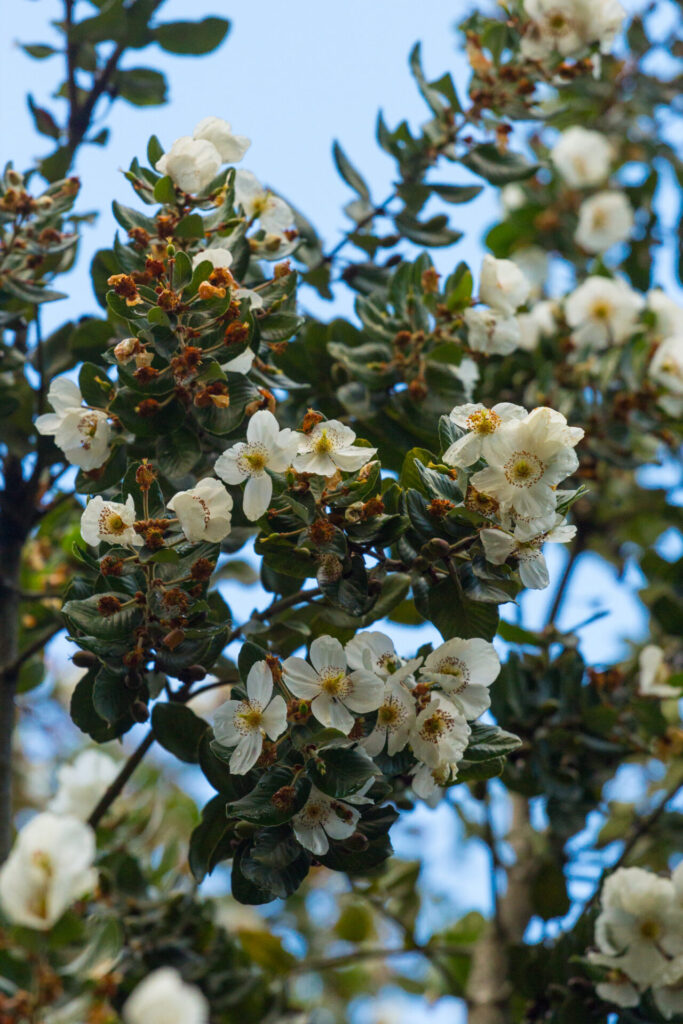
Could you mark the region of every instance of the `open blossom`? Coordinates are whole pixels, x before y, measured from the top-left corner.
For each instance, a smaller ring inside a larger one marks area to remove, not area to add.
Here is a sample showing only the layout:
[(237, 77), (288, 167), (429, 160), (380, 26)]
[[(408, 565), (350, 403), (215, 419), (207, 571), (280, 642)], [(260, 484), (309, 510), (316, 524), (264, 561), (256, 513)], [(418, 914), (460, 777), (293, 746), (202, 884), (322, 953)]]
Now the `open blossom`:
[(296, 470), (327, 477), (332, 476), (339, 470), (346, 472), (353, 472), (358, 470), (373, 458), (378, 449), (353, 445), (357, 435), (351, 428), (336, 420), (330, 420), (316, 424), (309, 433), (297, 433), (298, 446), (293, 465)]
[(517, 320), (514, 316), (508, 316), (491, 309), (470, 309), (465, 310), (464, 319), (467, 330), (467, 344), (472, 351), (489, 354), (508, 355), (518, 347), (520, 339), (520, 332)]
[(281, 430), (275, 417), (269, 410), (259, 410), (250, 418), (247, 428), (247, 442), (239, 442), (221, 454), (215, 464), (215, 471), (227, 484), (236, 485), (246, 481), (243, 502), (244, 513), (249, 520), (254, 521), (264, 515), (269, 506), (272, 494), (272, 480), (268, 472), (283, 472), (291, 465), (298, 442), (298, 435), (289, 429)]
[(170, 150), (157, 161), (155, 168), (160, 174), (169, 176), (184, 192), (197, 193), (203, 191), (217, 175), (223, 162), (220, 153), (212, 143), (205, 139), (195, 139), (189, 136), (184, 136), (175, 140)]
[(228, 269), (232, 265), (233, 259), (232, 252), (226, 248), (214, 247), (215, 248), (203, 249), (192, 257), (192, 266), (194, 270), (200, 264), (205, 261), (210, 262), (214, 268)]
[(246, 684), (247, 700), (228, 700), (216, 712), (214, 718), (214, 731), (216, 739), (227, 747), (235, 747), (229, 763), (230, 771), (235, 774), (246, 774), (258, 760), (262, 749), (264, 734), (274, 741), (285, 731), (287, 724), (287, 709), (283, 696), (277, 695), (271, 700), (273, 685), (272, 674), (265, 661), (258, 661), (249, 670)]
[(669, 337), (660, 343), (648, 367), (648, 376), (668, 393), (660, 398), (659, 403), (670, 415), (678, 416), (683, 409), (683, 330), (682, 333)]
[(185, 983), (180, 975), (175, 969), (168, 967), (161, 967), (149, 974), (133, 991), (124, 1005), (122, 1014), (125, 1024), (209, 1024), (210, 1004), (198, 987)]
[(387, 753), (392, 756), (405, 747), (415, 722), (415, 704), (410, 692), (402, 682), (389, 680), (385, 683), (382, 701), (377, 711), (377, 718), (373, 730), (360, 742), (371, 757), (379, 754), (386, 745)]
[(229, 534), (231, 527), (231, 515), (233, 500), (223, 484), (213, 478), (205, 477), (199, 481), (194, 488), (176, 493), (167, 504), (167, 508), (175, 512), (184, 535), (190, 543), (198, 543), (202, 541), (217, 542)]
[(303, 847), (316, 855), (321, 856), (329, 851), (329, 839), (340, 840), (349, 838), (355, 831), (361, 813), (348, 803), (328, 797), (313, 786), (305, 805), (292, 819), (292, 825), (296, 838)]
[(683, 955), (679, 955), (666, 964), (653, 981), (652, 993), (653, 999), (658, 1010), (666, 1020), (679, 1019), (679, 1015), (683, 1015)]
[(489, 445), (489, 466), (472, 475), (471, 483), (477, 490), (495, 498), (505, 511), (511, 509), (523, 516), (536, 517), (545, 515), (555, 509), (555, 487), (578, 468), (578, 459), (573, 449), (583, 435), (583, 429), (568, 427), (563, 416), (552, 409), (541, 407), (534, 410), (524, 419), (507, 424), (494, 434)]
[(448, 416), (453, 423), (467, 431), (463, 436), (451, 444), (442, 457), (446, 465), (465, 467), (471, 465), (480, 458), (486, 458), (490, 439), (503, 424), (512, 421), (522, 419), (529, 414), (525, 408), (509, 403), (499, 403), (489, 409), (482, 404), (467, 404), (454, 407)]
[(638, 682), (638, 693), (642, 696), (649, 696), (661, 698), (676, 698), (680, 696), (680, 691), (669, 685), (668, 681), (672, 672), (666, 662), (662, 648), (653, 644), (648, 644), (640, 652), (638, 662), (639, 667)]
[(602, 191), (584, 201), (579, 210), (579, 221), (575, 236), (576, 243), (590, 253), (603, 253), (614, 245), (626, 241), (631, 234), (634, 224), (633, 210), (626, 196), (619, 191)]
[(484, 258), (482, 263), (479, 296), (479, 300), (505, 316), (510, 316), (521, 306), (526, 302), (530, 292), (530, 285), (519, 265), (511, 260), (503, 259), (497, 259), (488, 253)]
[(284, 682), (295, 696), (311, 701), (311, 712), (325, 726), (337, 729), (348, 735), (355, 721), (351, 712), (366, 713), (377, 710), (383, 698), (384, 688), (382, 680), (365, 668), (353, 669), (350, 673), (344, 650), (340, 642), (329, 636), (322, 636), (315, 639), (309, 648), (310, 665), (306, 660), (295, 656), (287, 658), (282, 665)]
[(551, 151), (550, 157), (556, 169), (571, 188), (581, 188), (598, 185), (608, 177), (612, 159), (612, 148), (607, 138), (601, 133), (576, 125), (563, 132)]
[(97, 873), (92, 866), (95, 856), (95, 837), (92, 829), (78, 818), (46, 812), (36, 816), (20, 831), (10, 854), (0, 871), (0, 901), (6, 915), (16, 924), (39, 930), (48, 930), (55, 924), (71, 904), (92, 891), (97, 883)]
[(460, 762), (469, 741), (470, 729), (464, 715), (452, 701), (441, 693), (432, 693), (430, 701), (417, 716), (415, 723), (410, 735), (410, 743), (416, 758), (431, 768), (435, 768), (445, 762), (449, 764)]
[(586, 955), (591, 963), (607, 969), (604, 980), (596, 984), (596, 992), (601, 999), (622, 1007), (636, 1007), (640, 1001), (640, 992), (624, 972), (618, 969), (618, 959), (592, 950)]
[(683, 307), (674, 301), (661, 289), (655, 288), (648, 292), (646, 298), (648, 311), (653, 314), (655, 319), (654, 332), (656, 337), (660, 339), (666, 338), (683, 332)]
[(595, 925), (595, 938), (600, 952), (616, 958), (616, 966), (638, 985), (649, 985), (667, 963), (667, 958), (683, 953), (683, 905), (676, 900), (676, 890), (671, 880), (659, 877), (652, 872), (637, 867), (620, 868), (607, 878), (601, 891), (601, 911)]
[(68, 461), (86, 471), (98, 468), (107, 460), (109, 454), (110, 428), (106, 413), (101, 410), (83, 407), (80, 388), (65, 376), (52, 381), (46, 398), (55, 411), (36, 418), (36, 428), (41, 435), (54, 435), (55, 443), (64, 453)]
[(83, 820), (87, 819), (106, 790), (118, 773), (119, 767), (116, 761), (104, 752), (97, 750), (84, 750), (75, 760), (72, 765), (62, 765), (57, 772), (58, 786), (57, 793), (48, 805), (48, 809), (56, 814), (69, 815)]
[(247, 137), (234, 134), (229, 123), (221, 118), (210, 116), (201, 120), (195, 127), (193, 133), (193, 138), (210, 142), (217, 150), (223, 163), (228, 163), (232, 164), (241, 161), (252, 143)]
[(404, 682), (422, 662), (422, 658), (416, 658), (405, 661), (398, 655), (390, 638), (379, 631), (364, 631), (355, 635), (345, 646), (345, 652), (348, 664), (352, 669), (366, 669), (386, 681), (397, 682)]
[(556, 321), (557, 303), (552, 300), (544, 300), (537, 303), (527, 312), (519, 313), (516, 318), (520, 333), (518, 347), (526, 351), (532, 351), (536, 349), (542, 337), (550, 337), (556, 332), (557, 326)]
[(550, 528), (530, 536), (530, 530), (527, 524), (518, 524), (512, 534), (501, 529), (484, 529), (479, 532), (487, 561), (493, 564), (502, 564), (511, 556), (517, 561), (520, 577), (524, 586), (533, 589), (542, 589), (549, 585), (549, 574), (541, 546), (546, 542), (568, 543), (576, 535), (576, 527), (568, 524), (559, 514)]
[(565, 314), (568, 324), (572, 329), (572, 341), (578, 346), (601, 350), (612, 344), (622, 344), (637, 330), (639, 314), (643, 306), (643, 298), (620, 279), (612, 279), (599, 276), (591, 276), (575, 289), (565, 301)]
[(433, 766), (419, 762), (412, 770), (411, 787), (416, 795), (427, 802), (432, 806), (437, 803), (443, 789), (457, 779), (459, 761), (462, 759), (462, 752), (455, 761), (442, 761)]
[(622, 23), (625, 12), (618, 0), (524, 0), (524, 10), (530, 21), (526, 26), (521, 45), (522, 55), (533, 60), (548, 59), (554, 52), (564, 57), (576, 55), (591, 45), (598, 44), (602, 53), (609, 50)]
[(284, 231), (291, 227), (293, 220), (292, 210), (286, 202), (265, 188), (251, 172), (243, 170), (238, 170), (235, 175), (235, 198), (250, 221), (258, 220), (262, 228), (267, 232), (276, 235), (282, 235)]
[(500, 672), (500, 661), (492, 644), (481, 638), (463, 639), (458, 637), (449, 639), (428, 655), (420, 672), (421, 681), (437, 683), (446, 693), (448, 697), (468, 720), (476, 720), (490, 705), (489, 688)]
[(142, 546), (143, 538), (135, 532), (136, 511), (132, 495), (128, 495), (125, 503), (106, 501), (99, 495), (94, 497), (88, 502), (81, 518), (80, 530), (84, 541), (95, 547), (101, 542), (126, 546)]

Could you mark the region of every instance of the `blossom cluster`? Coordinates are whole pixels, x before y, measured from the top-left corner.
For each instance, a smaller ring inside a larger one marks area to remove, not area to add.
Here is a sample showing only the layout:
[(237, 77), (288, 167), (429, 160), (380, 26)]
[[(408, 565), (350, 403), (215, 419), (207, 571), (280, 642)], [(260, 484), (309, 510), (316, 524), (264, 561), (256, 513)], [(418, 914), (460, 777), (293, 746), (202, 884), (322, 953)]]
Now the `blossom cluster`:
[(451, 421), (465, 432), (445, 452), (443, 458), (446, 464), (463, 469), (475, 468), (469, 477), (469, 484), (478, 493), (480, 504), (487, 505), (497, 518), (496, 527), (482, 529), (479, 534), (488, 562), (502, 564), (512, 557), (517, 561), (522, 582), (525, 586), (538, 589), (548, 585), (549, 579), (542, 546), (545, 541), (567, 542), (575, 535), (576, 527), (568, 525), (557, 507), (569, 497), (569, 493), (556, 490), (558, 485), (578, 468), (575, 447), (585, 434), (581, 428), (570, 427), (562, 414), (547, 407), (540, 407), (528, 412), (525, 408), (509, 403), (500, 403), (489, 409), (479, 403), (454, 407), (450, 414)]
[(524, 13), (528, 19), (523, 26), (521, 54), (529, 60), (544, 61), (556, 55), (564, 58), (582, 56), (593, 46), (597, 46), (601, 52), (608, 52), (621, 26), (626, 11), (617, 0), (537, 0), (524, 0)]
[(601, 909), (595, 925), (595, 942), (598, 950), (589, 951), (589, 961), (604, 974), (596, 987), (598, 995), (606, 1001), (622, 1007), (637, 1007), (644, 993), (649, 990), (656, 1007), (666, 1020), (677, 1019), (683, 1012), (683, 865), (679, 865), (670, 878), (661, 877), (650, 871), (635, 867), (618, 869), (606, 879), (601, 891)]

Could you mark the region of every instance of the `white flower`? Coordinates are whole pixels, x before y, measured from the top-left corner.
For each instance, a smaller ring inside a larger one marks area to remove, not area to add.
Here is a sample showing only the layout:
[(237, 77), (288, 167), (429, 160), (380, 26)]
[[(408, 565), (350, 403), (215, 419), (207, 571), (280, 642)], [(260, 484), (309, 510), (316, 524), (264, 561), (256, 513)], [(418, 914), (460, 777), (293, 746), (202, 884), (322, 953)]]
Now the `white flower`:
[(520, 266), (511, 260), (498, 259), (487, 253), (482, 261), (479, 295), (480, 301), (504, 316), (510, 316), (527, 300), (530, 290), (530, 285)]
[(185, 983), (180, 975), (174, 968), (162, 967), (149, 974), (133, 991), (124, 1005), (122, 1014), (125, 1024), (208, 1024), (210, 1009), (208, 1002), (198, 987)]
[(296, 838), (303, 847), (319, 857), (329, 851), (329, 839), (340, 840), (348, 838), (355, 832), (360, 815), (358, 810), (347, 803), (332, 798), (312, 787), (306, 804), (292, 819), (292, 825)]
[(200, 480), (194, 488), (176, 493), (167, 504), (167, 508), (175, 512), (184, 535), (190, 543), (198, 543), (202, 541), (217, 542), (229, 534), (231, 527), (231, 512), (233, 505), (233, 500), (223, 484), (213, 478), (205, 477)]
[(652, 289), (647, 294), (647, 309), (655, 316), (655, 325), (654, 329), (656, 336), (661, 339), (683, 332), (683, 308), (675, 302), (661, 289)]
[(264, 735), (268, 735), (271, 740), (275, 740), (285, 731), (287, 724), (287, 709), (283, 696), (277, 695), (271, 700), (273, 687), (272, 674), (265, 661), (259, 661), (252, 666), (246, 679), (247, 700), (228, 700), (216, 712), (214, 718), (214, 731), (216, 739), (223, 745), (235, 748), (229, 762), (230, 771), (234, 774), (246, 774), (257, 761), (261, 753)]
[(58, 784), (57, 793), (48, 805), (48, 809), (56, 814), (70, 815), (85, 821), (118, 773), (118, 763), (108, 755), (98, 750), (86, 750), (78, 755), (73, 764), (60, 766), (57, 774)]
[(335, 475), (337, 471), (354, 472), (360, 469), (371, 460), (377, 452), (376, 448), (354, 446), (356, 435), (352, 429), (336, 420), (328, 420), (315, 425), (310, 432), (297, 434), (298, 448), (293, 463), (296, 470), (328, 477)]
[(411, 787), (416, 795), (427, 802), (431, 806), (436, 806), (444, 788), (456, 779), (458, 762), (443, 761), (433, 767), (419, 762), (412, 770)]
[(565, 303), (565, 315), (569, 326), (573, 329), (571, 337), (577, 346), (601, 350), (612, 344), (622, 344), (636, 331), (638, 316), (643, 305), (643, 298), (620, 279), (612, 279), (599, 276), (593, 276), (588, 278), (570, 294)]
[(47, 930), (55, 924), (70, 905), (93, 890), (97, 881), (97, 873), (92, 867), (95, 856), (95, 838), (93, 830), (83, 822), (73, 817), (46, 812), (36, 816), (20, 831), (10, 854), (0, 871), (0, 901), (7, 916), (16, 924), (40, 930)]
[(621, 26), (625, 12), (618, 0), (524, 0), (524, 9), (531, 22), (526, 27), (521, 46), (522, 56), (534, 60), (544, 60), (556, 52), (563, 57), (574, 55), (595, 43), (599, 45), (602, 52), (608, 52)]
[(513, 263), (520, 268), (529, 287), (529, 293), (526, 299), (538, 299), (542, 293), (548, 277), (549, 269), (549, 260), (547, 252), (539, 246), (529, 245), (514, 251), (511, 258)]
[(418, 715), (410, 736), (410, 743), (417, 759), (433, 769), (444, 763), (453, 764), (461, 760), (468, 743), (470, 731), (466, 718), (455, 704), (440, 693), (432, 693), (429, 702)]
[(81, 518), (80, 530), (84, 541), (95, 547), (101, 542), (126, 546), (141, 546), (144, 540), (135, 531), (136, 512), (132, 495), (128, 495), (125, 503), (106, 501), (99, 495), (91, 499), (86, 506)]
[(526, 351), (533, 351), (538, 345), (542, 337), (551, 337), (556, 331), (556, 317), (557, 303), (552, 300), (545, 300), (535, 304), (529, 312), (519, 313), (516, 317), (520, 333), (518, 347)]
[(520, 332), (518, 323), (514, 316), (505, 316), (493, 310), (468, 308), (464, 314), (464, 320), (468, 331), (467, 344), (472, 351), (494, 354), (505, 355), (509, 354), (518, 347), (520, 339)]
[(337, 729), (348, 735), (355, 721), (349, 710), (359, 713), (365, 713), (377, 710), (383, 698), (384, 688), (383, 682), (372, 672), (362, 668), (349, 671), (344, 649), (339, 641), (329, 636), (320, 636), (311, 643), (309, 655), (311, 664), (299, 657), (289, 657), (282, 664), (284, 682), (295, 696), (311, 701), (311, 712), (325, 726)]
[(202, 262), (207, 261), (211, 263), (214, 268), (220, 268), (227, 269), (232, 265), (233, 259), (232, 251), (219, 247), (214, 248), (204, 249), (197, 253), (192, 259), (192, 268), (194, 269)]
[(571, 188), (580, 188), (599, 185), (608, 177), (612, 158), (612, 148), (608, 140), (602, 133), (577, 126), (572, 126), (561, 134), (550, 153), (551, 160), (559, 173)]
[(160, 174), (169, 176), (184, 192), (197, 193), (203, 191), (217, 175), (223, 162), (220, 154), (214, 145), (205, 139), (194, 139), (189, 136), (184, 136), (175, 140), (170, 150), (160, 158), (155, 167)]
[(366, 669), (386, 681), (404, 682), (422, 662), (422, 658), (415, 658), (406, 662), (398, 655), (390, 638), (379, 631), (370, 631), (357, 633), (345, 646), (345, 652), (348, 664), (352, 669)]
[(652, 995), (655, 1003), (659, 1011), (666, 1020), (670, 1020), (683, 1014), (683, 956), (677, 956), (663, 967), (661, 971), (653, 982)]
[(619, 970), (618, 959), (590, 950), (587, 955), (590, 962), (599, 966), (607, 968), (607, 972), (604, 980), (596, 984), (596, 992), (601, 999), (622, 1007), (636, 1007), (640, 1001), (640, 992), (623, 972)]
[(230, 124), (221, 118), (209, 116), (201, 120), (195, 127), (193, 133), (193, 139), (207, 140), (215, 147), (224, 163), (236, 163), (242, 160), (252, 142), (247, 137), (233, 134)]
[(639, 657), (638, 693), (642, 696), (649, 696), (663, 698), (676, 698), (680, 696), (680, 691), (669, 685), (668, 682), (671, 672), (665, 661), (663, 649), (655, 644), (648, 644), (641, 651)]
[(510, 509), (523, 516), (536, 517), (545, 515), (555, 509), (555, 487), (578, 468), (578, 460), (573, 448), (584, 434), (580, 428), (568, 428), (563, 416), (550, 409), (542, 407), (534, 410), (525, 420), (508, 423), (495, 433), (489, 443), (489, 466), (472, 475), (471, 481), (474, 487), (498, 500), (504, 509)]
[(235, 175), (235, 195), (237, 203), (241, 206), (245, 214), (250, 221), (259, 220), (260, 226), (267, 232), (279, 236), (293, 224), (293, 212), (286, 202), (262, 186), (256, 177), (250, 172), (243, 170), (238, 170)]
[(370, 756), (378, 755), (385, 745), (390, 757), (405, 747), (415, 722), (415, 709), (414, 700), (404, 684), (390, 679), (385, 683), (382, 701), (377, 711), (376, 723), (371, 733), (360, 742)]
[(525, 418), (528, 414), (525, 408), (509, 403), (499, 403), (490, 409), (481, 404), (468, 403), (453, 408), (449, 415), (451, 421), (468, 432), (451, 444), (442, 457), (447, 465), (466, 467), (483, 457), (487, 458), (488, 444), (489, 440), (504, 423)]
[(634, 224), (633, 210), (626, 196), (619, 191), (602, 191), (584, 201), (579, 210), (579, 222), (575, 234), (576, 243), (589, 253), (603, 253), (614, 245), (626, 241), (631, 234)]
[(546, 562), (541, 547), (546, 541), (551, 542), (567, 543), (575, 536), (576, 526), (567, 525), (562, 516), (555, 516), (554, 524), (550, 529), (530, 537), (528, 527), (524, 524), (518, 524), (513, 534), (497, 529), (484, 529), (479, 532), (487, 561), (493, 564), (503, 564), (511, 555), (517, 560), (521, 580), (524, 586), (533, 589), (542, 589), (549, 585), (549, 576)]
[(463, 392), (466, 399), (470, 401), (473, 396), (475, 386), (479, 380), (480, 376), (479, 368), (474, 360), (465, 355), (457, 365), (447, 364), (441, 364), (441, 366), (450, 366), (451, 371), (462, 386)]
[(679, 415), (683, 397), (683, 332), (667, 338), (660, 343), (648, 367), (648, 374), (655, 383), (665, 389), (669, 393), (660, 398), (660, 404), (672, 415)]
[(297, 435), (289, 429), (281, 430), (275, 416), (267, 410), (259, 410), (250, 418), (247, 428), (247, 442), (239, 442), (221, 454), (215, 464), (215, 471), (227, 484), (236, 485), (247, 481), (244, 493), (243, 506), (246, 517), (253, 522), (266, 513), (272, 494), (272, 479), (267, 471), (282, 472), (291, 465), (298, 439)]
[(500, 672), (500, 661), (492, 644), (481, 638), (463, 639), (458, 637), (449, 639), (428, 655), (420, 672), (422, 681), (438, 683), (458, 709), (469, 720), (477, 719), (490, 705), (489, 688)]
[(527, 199), (524, 190), (520, 185), (513, 183), (503, 187), (500, 192), (500, 198), (503, 208), (507, 212), (512, 212), (526, 205)]
[(82, 396), (77, 384), (65, 377), (52, 380), (47, 398), (55, 413), (41, 415), (36, 420), (36, 428), (40, 434), (54, 436), (56, 444), (64, 453), (68, 461), (86, 471), (98, 468), (106, 461), (109, 454), (110, 429), (106, 413), (99, 409), (83, 408)]
[(649, 871), (639, 868), (618, 868), (604, 883), (601, 895), (602, 909), (595, 926), (595, 940), (601, 952), (618, 958), (618, 966), (635, 984), (648, 986), (667, 963), (667, 957), (683, 953), (683, 907), (676, 900), (676, 891), (670, 879), (661, 878)]

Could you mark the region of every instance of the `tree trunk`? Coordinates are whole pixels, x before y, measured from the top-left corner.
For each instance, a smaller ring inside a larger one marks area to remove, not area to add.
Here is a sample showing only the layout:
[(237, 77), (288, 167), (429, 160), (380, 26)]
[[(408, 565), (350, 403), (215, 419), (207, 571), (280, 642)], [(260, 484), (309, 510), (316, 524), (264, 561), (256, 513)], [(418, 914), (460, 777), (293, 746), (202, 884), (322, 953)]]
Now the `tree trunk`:
[(12, 531), (8, 529), (4, 517), (0, 515), (0, 862), (4, 861), (9, 851), (12, 839), (12, 740), (15, 716), (15, 698), (17, 673), (9, 668), (16, 662), (18, 651), (19, 579), (21, 559), (21, 542), (12, 540)]

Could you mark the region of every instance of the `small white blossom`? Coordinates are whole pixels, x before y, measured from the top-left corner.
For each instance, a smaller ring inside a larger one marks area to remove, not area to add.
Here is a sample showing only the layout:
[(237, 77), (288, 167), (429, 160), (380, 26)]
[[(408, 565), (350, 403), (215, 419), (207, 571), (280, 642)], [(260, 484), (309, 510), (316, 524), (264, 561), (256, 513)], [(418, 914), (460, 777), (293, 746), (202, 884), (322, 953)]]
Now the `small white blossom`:
[(520, 333), (518, 347), (526, 351), (532, 351), (537, 348), (540, 341), (543, 337), (551, 337), (557, 330), (556, 318), (557, 304), (554, 300), (545, 300), (535, 304), (528, 313), (519, 313), (516, 317)]
[(265, 514), (272, 496), (272, 480), (268, 472), (283, 472), (291, 465), (298, 442), (298, 435), (289, 429), (281, 430), (275, 417), (269, 410), (259, 410), (250, 418), (247, 428), (247, 442), (239, 442), (221, 454), (215, 464), (215, 471), (227, 484), (236, 485), (246, 481), (243, 502), (244, 513), (250, 521), (255, 521)]
[(572, 126), (561, 134), (551, 151), (550, 157), (558, 172), (571, 188), (582, 188), (601, 184), (609, 175), (612, 158), (612, 148), (609, 141), (602, 133), (578, 126)]
[(502, 564), (511, 556), (517, 560), (521, 580), (524, 586), (533, 589), (542, 589), (548, 586), (550, 580), (542, 546), (546, 542), (568, 543), (576, 535), (576, 526), (568, 525), (562, 516), (556, 516), (553, 525), (549, 530), (530, 536), (528, 527), (524, 524), (519, 524), (512, 534), (500, 529), (484, 529), (479, 532), (487, 561), (493, 564)]
[(421, 681), (437, 683), (461, 713), (469, 720), (477, 719), (490, 705), (489, 688), (500, 672), (500, 661), (493, 645), (482, 638), (465, 639), (454, 637), (443, 643), (426, 658), (420, 673)]
[(564, 57), (573, 56), (597, 43), (603, 53), (609, 50), (621, 26), (625, 12), (618, 0), (524, 0), (524, 11), (530, 19), (522, 39), (521, 50), (524, 57), (534, 60), (545, 60), (555, 52)]
[(6, 915), (16, 924), (39, 930), (48, 930), (55, 924), (71, 904), (92, 891), (97, 883), (97, 873), (92, 866), (95, 856), (95, 838), (93, 830), (83, 822), (73, 817), (46, 812), (36, 816), (20, 831), (8, 858), (0, 870), (0, 901)]
[(81, 518), (80, 531), (84, 541), (95, 547), (101, 542), (126, 546), (141, 546), (144, 540), (135, 531), (136, 512), (132, 495), (128, 495), (125, 503), (106, 501), (99, 495), (92, 498), (86, 506)]
[(417, 759), (433, 769), (444, 763), (452, 764), (461, 761), (469, 740), (470, 728), (464, 715), (452, 701), (439, 693), (432, 693), (430, 701), (417, 716), (415, 723), (410, 735), (410, 743)]
[(311, 701), (311, 712), (325, 726), (337, 729), (348, 735), (354, 723), (352, 712), (365, 713), (377, 710), (382, 702), (385, 684), (374, 673), (364, 668), (355, 669), (349, 672), (346, 655), (340, 642), (329, 636), (315, 638), (310, 647), (310, 665), (306, 660), (295, 656), (287, 658), (282, 664), (283, 678), (286, 685), (295, 696)]
[(489, 409), (480, 403), (476, 404), (470, 403), (454, 407), (448, 416), (453, 423), (467, 431), (463, 436), (451, 444), (443, 456), (443, 461), (450, 466), (467, 467), (482, 457), (486, 458), (490, 439), (504, 423), (525, 418), (529, 414), (525, 408), (509, 403), (499, 403)]
[(133, 991), (124, 1005), (122, 1014), (125, 1024), (208, 1024), (210, 1009), (208, 1002), (198, 987), (185, 983), (180, 975), (175, 969), (168, 967), (161, 967), (149, 974)]
[(671, 416), (678, 416), (683, 410), (683, 330), (682, 333), (667, 338), (660, 343), (648, 367), (648, 375), (655, 383), (664, 389), (667, 393), (660, 397), (659, 403)]
[(378, 449), (374, 448), (354, 446), (356, 435), (351, 428), (336, 420), (330, 420), (316, 424), (310, 432), (297, 434), (298, 444), (297, 453), (292, 464), (296, 470), (327, 477), (335, 475), (337, 471), (354, 472), (360, 469), (373, 458)]
[(649, 291), (646, 296), (647, 308), (655, 316), (655, 324), (654, 328), (655, 336), (660, 340), (674, 335), (683, 333), (683, 307), (674, 301), (661, 289), (656, 288)]
[(455, 762), (443, 761), (434, 766), (420, 763), (412, 770), (411, 787), (416, 795), (427, 802), (431, 806), (435, 806), (446, 787), (456, 779), (460, 757)]
[(589, 253), (603, 253), (614, 245), (626, 241), (631, 234), (634, 224), (633, 210), (626, 196), (619, 191), (602, 191), (584, 201), (579, 210), (579, 222), (575, 234), (576, 243)]
[(503, 187), (500, 192), (500, 198), (503, 208), (507, 212), (512, 212), (523, 207), (527, 201), (526, 195), (523, 188), (519, 184), (513, 183)]
[(197, 193), (203, 191), (217, 175), (223, 162), (220, 154), (214, 145), (205, 139), (194, 139), (188, 135), (175, 140), (170, 150), (157, 161), (155, 168), (160, 174), (169, 176), (177, 186), (187, 193)]
[(259, 661), (252, 666), (246, 679), (247, 700), (229, 700), (217, 709), (214, 718), (214, 733), (218, 742), (228, 747), (235, 747), (229, 763), (230, 771), (234, 774), (246, 774), (257, 761), (261, 753), (264, 735), (275, 741), (287, 728), (287, 709), (283, 696), (277, 695), (271, 700), (273, 685), (272, 674), (265, 661)]
[(643, 298), (620, 279), (612, 279), (599, 276), (593, 276), (588, 278), (571, 293), (565, 302), (565, 314), (568, 325), (573, 329), (571, 339), (577, 346), (600, 350), (610, 345), (623, 343), (637, 330), (638, 317), (643, 305)]
[(530, 291), (530, 284), (522, 270), (514, 261), (505, 259), (498, 259), (487, 253), (482, 262), (479, 295), (480, 301), (504, 316), (510, 316), (527, 301)]
[(405, 682), (422, 662), (422, 658), (415, 658), (406, 662), (398, 655), (390, 638), (379, 631), (364, 631), (355, 635), (345, 646), (345, 652), (348, 664), (352, 669), (366, 669), (386, 681)]
[(194, 488), (176, 493), (167, 504), (168, 509), (175, 512), (184, 535), (190, 543), (198, 543), (202, 541), (213, 542), (221, 541), (231, 531), (231, 515), (233, 500), (223, 484), (211, 477), (205, 477), (200, 480)]
[(415, 707), (413, 698), (404, 684), (390, 679), (385, 682), (382, 701), (377, 711), (376, 723), (370, 734), (362, 740), (361, 744), (372, 757), (379, 754), (384, 748), (386, 742), (387, 753), (392, 756), (405, 747), (415, 722)]
[(541, 407), (534, 410), (525, 419), (506, 424), (494, 434), (489, 443), (489, 466), (472, 475), (471, 482), (476, 489), (497, 499), (504, 510), (512, 509), (522, 516), (534, 517), (543, 516), (554, 510), (556, 502), (554, 488), (578, 468), (578, 459), (573, 449), (583, 435), (582, 429), (568, 427), (563, 416), (551, 409)]
[(241, 206), (245, 214), (250, 221), (258, 220), (261, 226), (266, 232), (279, 236), (293, 224), (293, 212), (286, 202), (265, 188), (251, 172), (238, 170), (235, 175), (235, 195), (237, 203)]
[(517, 319), (513, 316), (506, 316), (489, 309), (478, 309), (468, 308), (464, 314), (464, 320), (468, 331), (467, 344), (472, 351), (489, 354), (508, 355), (518, 347), (520, 339), (520, 331)]
[(316, 787), (312, 787), (306, 804), (292, 819), (292, 825), (296, 838), (303, 847), (316, 855), (321, 856), (329, 851), (329, 839), (340, 840), (349, 838), (355, 831), (361, 813), (346, 802), (334, 799), (320, 792)]
[(601, 892), (601, 912), (596, 922), (595, 937), (599, 949), (602, 953), (618, 958), (617, 965), (635, 984), (648, 986), (665, 966), (669, 957), (683, 953), (683, 906), (676, 899), (676, 891), (671, 880), (662, 878), (649, 871), (636, 868), (620, 868), (607, 878)]
[(55, 441), (70, 463), (88, 471), (98, 468), (107, 460), (109, 454), (110, 428), (106, 413), (101, 410), (83, 407), (80, 388), (65, 376), (52, 381), (47, 397), (55, 412), (42, 415), (36, 419), (36, 428), (41, 435), (54, 435)]
[(222, 162), (233, 164), (241, 161), (252, 143), (247, 137), (234, 134), (229, 123), (221, 118), (209, 116), (201, 120), (195, 127), (193, 133), (193, 138), (206, 140), (214, 146), (220, 155)]
[(680, 696), (680, 691), (669, 685), (668, 682), (671, 672), (666, 662), (662, 648), (653, 644), (648, 644), (641, 651), (639, 655), (638, 693), (642, 696), (674, 699)]
[(658, 1010), (666, 1020), (679, 1019), (679, 1016), (683, 1016), (683, 956), (679, 955), (665, 965), (652, 983), (652, 995)]
[(622, 1007), (636, 1007), (640, 1001), (640, 991), (618, 967), (618, 959), (595, 951), (588, 951), (588, 958), (590, 962), (598, 966), (608, 968), (604, 980), (596, 984), (596, 992), (601, 999)]
[(215, 268), (229, 269), (232, 264), (233, 258), (232, 252), (225, 248), (215, 247), (202, 250), (193, 256), (192, 261), (192, 268), (194, 269), (206, 260)]
[(60, 766), (57, 774), (58, 784), (57, 793), (48, 805), (48, 809), (56, 814), (69, 815), (83, 820), (87, 819), (106, 790), (118, 773), (118, 763), (107, 754), (98, 750), (86, 750), (78, 755), (73, 764)]

